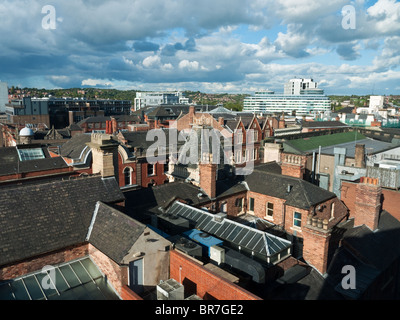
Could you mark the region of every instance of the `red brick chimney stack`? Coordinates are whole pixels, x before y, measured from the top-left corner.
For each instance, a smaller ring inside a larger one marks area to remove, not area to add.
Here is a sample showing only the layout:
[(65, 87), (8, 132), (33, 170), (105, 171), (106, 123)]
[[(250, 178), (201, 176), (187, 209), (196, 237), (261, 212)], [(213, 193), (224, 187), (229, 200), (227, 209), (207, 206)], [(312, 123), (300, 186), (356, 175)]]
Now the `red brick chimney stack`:
[(206, 162), (200, 162), (199, 165), (200, 184), (200, 188), (213, 200), (216, 196), (216, 191), (217, 169), (217, 165), (212, 163), (211, 158), (210, 161)]
[(107, 120), (106, 121), (106, 134), (112, 134), (112, 128), (111, 121)]
[(112, 129), (112, 134), (116, 133), (118, 130), (118, 124), (116, 119), (112, 117), (111, 119)]
[(354, 225), (356, 226), (365, 225), (373, 231), (377, 229), (379, 221), (379, 217), (381, 210), (381, 201), (382, 189), (379, 184), (379, 180), (374, 178), (364, 177), (360, 179), (360, 182), (357, 186), (356, 190), (355, 209), (353, 214), (354, 218)]

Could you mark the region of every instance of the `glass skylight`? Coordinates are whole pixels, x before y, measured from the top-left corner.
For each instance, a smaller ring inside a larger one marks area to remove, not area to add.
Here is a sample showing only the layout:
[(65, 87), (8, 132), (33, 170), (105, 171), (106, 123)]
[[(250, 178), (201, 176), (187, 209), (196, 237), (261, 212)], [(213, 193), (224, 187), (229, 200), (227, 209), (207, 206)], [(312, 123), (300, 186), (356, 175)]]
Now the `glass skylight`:
[(18, 153), (19, 155), (20, 161), (35, 160), (40, 159), (44, 159), (45, 157), (43, 150), (40, 148), (33, 148), (31, 149), (18, 149)]
[(54, 267), (54, 281), (53, 286), (47, 287), (42, 284), (48, 284), (49, 278), (52, 283), (51, 273), (39, 271), (7, 282), (0, 282), (0, 300), (118, 300), (119, 298), (104, 278), (102, 274), (89, 257)]

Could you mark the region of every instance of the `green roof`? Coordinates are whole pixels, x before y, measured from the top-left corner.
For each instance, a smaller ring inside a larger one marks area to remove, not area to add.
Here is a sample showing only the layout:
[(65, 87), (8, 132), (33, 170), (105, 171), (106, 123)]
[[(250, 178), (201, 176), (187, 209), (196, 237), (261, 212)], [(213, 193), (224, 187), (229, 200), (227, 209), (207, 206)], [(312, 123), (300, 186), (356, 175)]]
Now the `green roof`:
[(326, 147), (339, 144), (365, 139), (365, 136), (356, 131), (351, 132), (346, 132), (327, 135), (318, 136), (287, 141), (284, 144), (285, 151), (288, 151), (293, 148), (301, 152), (303, 152), (316, 149), (320, 147)]

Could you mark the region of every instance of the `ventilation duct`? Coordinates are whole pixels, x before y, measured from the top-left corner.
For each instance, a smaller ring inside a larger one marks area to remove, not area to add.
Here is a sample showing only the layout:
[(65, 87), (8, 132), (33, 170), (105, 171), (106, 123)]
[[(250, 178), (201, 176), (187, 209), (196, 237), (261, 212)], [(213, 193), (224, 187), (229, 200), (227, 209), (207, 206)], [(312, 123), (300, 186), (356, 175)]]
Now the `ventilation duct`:
[(265, 270), (261, 264), (234, 250), (229, 249), (225, 247), (225, 264), (230, 266), (235, 269), (242, 271), (242, 272), (251, 276), (253, 281), (260, 284), (265, 284)]

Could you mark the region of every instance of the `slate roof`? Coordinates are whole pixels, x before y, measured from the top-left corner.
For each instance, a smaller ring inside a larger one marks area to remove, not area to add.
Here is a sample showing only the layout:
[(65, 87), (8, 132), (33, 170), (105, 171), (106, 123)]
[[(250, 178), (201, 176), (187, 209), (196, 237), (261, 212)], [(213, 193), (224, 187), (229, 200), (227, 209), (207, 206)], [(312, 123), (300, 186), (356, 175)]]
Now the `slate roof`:
[(280, 165), (275, 161), (271, 161), (273, 162), (264, 163), (257, 165), (254, 168), (254, 170), (265, 172), (273, 173), (277, 174), (281, 174), (282, 170)]
[(82, 151), (87, 147), (86, 144), (87, 143), (91, 141), (91, 134), (89, 133), (82, 133), (84, 134), (80, 134), (73, 137), (60, 147), (61, 156), (66, 157), (72, 159), (80, 159), (82, 154)]
[(175, 182), (153, 187), (154, 196), (158, 206), (165, 206), (169, 204), (173, 199), (178, 198), (185, 201), (188, 204), (194, 206), (198, 206), (203, 203), (210, 202), (210, 198), (206, 195), (200, 198), (198, 196), (201, 191), (201, 189), (189, 183), (181, 182)]
[(18, 173), (16, 172), (23, 173), (50, 170), (54, 169), (67, 168), (68, 166), (62, 158), (58, 157), (52, 158), (49, 154), (46, 147), (42, 147), (45, 158), (41, 159), (21, 161), (19, 157), (17, 147), (4, 147), (0, 149), (0, 175), (8, 175)]
[[(281, 175), (269, 172), (264, 172), (261, 170), (255, 170), (249, 175), (244, 177), (244, 180), (247, 184), (250, 190), (251, 191), (270, 196), (286, 200), (285, 204), (302, 209), (308, 209), (312, 206), (336, 197), (334, 193), (330, 192), (304, 180), (283, 175)], [(288, 186), (292, 186), (291, 191), (288, 193)]]
[[(146, 137), (148, 133), (147, 131), (139, 131), (137, 132), (123, 132), (122, 134), (125, 139), (126, 139), (128, 144), (133, 147), (140, 147), (146, 149), (155, 143), (154, 141), (146, 141)], [(167, 142), (168, 144), (168, 139)]]
[(239, 120), (233, 119), (235, 120), (226, 120), (225, 122), (225, 126), (231, 130), (233, 132), (234, 132), (238, 125)]
[(145, 229), (145, 225), (129, 217), (117, 210), (101, 202), (97, 202), (96, 206), (96, 210), (92, 220), (92, 229), (90, 232), (88, 240), (90, 243), (117, 263), (122, 263), (123, 258), (126, 256), (133, 245), (138, 239)]
[(363, 261), (373, 266), (377, 269), (383, 271), (396, 259), (400, 256), (400, 222), (389, 213), (386, 211), (382, 211), (380, 215), (377, 231), (374, 232), (364, 225), (350, 229), (344, 234), (343, 242), (356, 251)]
[(97, 122), (105, 123), (107, 121), (111, 120), (111, 118), (106, 116), (96, 116), (92, 117), (89, 117), (82, 120), (77, 123), (78, 126), (80, 126), (85, 123), (99, 123)]
[[(396, 219), (388, 212), (384, 210), (381, 212), (377, 230), (372, 231), (365, 225), (354, 227), (354, 219), (350, 219), (338, 226), (342, 234), (342, 246), (337, 249), (328, 268), (326, 277), (326, 283), (335, 288), (336, 292), (352, 299), (357, 299), (361, 298), (365, 292), (374, 281), (378, 277), (392, 265), (394, 261), (400, 257), (400, 222)], [(347, 265), (353, 266), (356, 271), (356, 288), (344, 290), (341, 285), (343, 277), (342, 268)]]
[(104, 179), (97, 176), (87, 178), (31, 185), (11, 187), (0, 191), (0, 265), (8, 264), (84, 242), (86, 237), (97, 200), (107, 203), (121, 202), (125, 199), (114, 177)]

